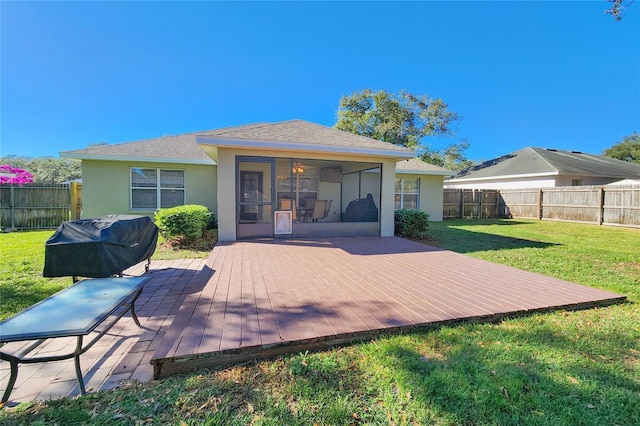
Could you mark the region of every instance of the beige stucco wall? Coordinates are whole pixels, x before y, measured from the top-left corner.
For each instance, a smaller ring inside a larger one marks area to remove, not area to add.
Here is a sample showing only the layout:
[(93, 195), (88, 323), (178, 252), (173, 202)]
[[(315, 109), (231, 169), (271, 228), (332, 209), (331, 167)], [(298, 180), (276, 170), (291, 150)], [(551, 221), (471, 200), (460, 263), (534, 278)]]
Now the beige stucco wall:
[(429, 221), (443, 221), (443, 184), (444, 176), (430, 175), (422, 175), (398, 173), (395, 177), (400, 178), (420, 178), (419, 208), (429, 214)]
[(106, 161), (82, 160), (83, 189), (82, 200), (83, 207), (82, 218), (101, 216), (111, 214), (136, 214), (153, 216), (154, 211), (130, 209), (130, 167), (137, 167), (185, 170), (185, 195), (186, 203), (204, 205), (216, 213), (217, 205), (215, 196), (216, 186), (216, 165), (192, 165), (168, 163), (131, 162), (123, 161)]
[[(393, 214), (393, 205), (395, 186), (395, 170), (396, 160), (370, 156), (322, 153), (304, 153), (292, 151), (250, 150), (223, 148), (218, 148), (216, 153), (211, 153), (218, 163), (218, 192), (217, 196), (218, 214), (218, 238), (222, 241), (234, 241), (236, 237), (235, 160), (237, 156), (246, 156), (305, 159), (350, 161), (372, 163), (382, 163), (382, 184), (381, 191), (382, 205), (380, 209), (380, 236), (393, 236), (394, 231)], [(209, 151), (212, 147), (205, 147), (205, 151)]]

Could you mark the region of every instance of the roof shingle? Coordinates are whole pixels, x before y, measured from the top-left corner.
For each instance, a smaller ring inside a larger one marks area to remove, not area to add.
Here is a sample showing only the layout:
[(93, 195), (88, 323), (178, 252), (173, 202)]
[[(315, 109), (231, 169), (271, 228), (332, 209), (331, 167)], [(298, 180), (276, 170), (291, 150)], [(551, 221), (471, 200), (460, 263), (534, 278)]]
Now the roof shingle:
[(317, 145), (341, 147), (356, 147), (364, 149), (372, 149), (388, 151), (391, 156), (397, 153), (407, 154), (413, 151), (406, 148), (302, 120), (292, 120), (275, 123), (258, 123), (218, 129), (188, 133), (117, 144), (105, 145), (70, 151), (60, 152), (61, 156), (69, 158), (88, 159), (143, 159), (149, 161), (154, 159), (163, 160), (174, 160), (178, 162), (213, 162), (209, 157), (198, 145), (195, 137), (200, 136), (224, 140), (245, 140), (269, 142), (299, 143), (311, 145)]
[(464, 170), (457, 174), (454, 179), (473, 179), (538, 174), (561, 175), (578, 175), (600, 177), (640, 177), (640, 165), (606, 157), (574, 151), (566, 151), (560, 150), (528, 147), (523, 149), (485, 162), (481, 164)]

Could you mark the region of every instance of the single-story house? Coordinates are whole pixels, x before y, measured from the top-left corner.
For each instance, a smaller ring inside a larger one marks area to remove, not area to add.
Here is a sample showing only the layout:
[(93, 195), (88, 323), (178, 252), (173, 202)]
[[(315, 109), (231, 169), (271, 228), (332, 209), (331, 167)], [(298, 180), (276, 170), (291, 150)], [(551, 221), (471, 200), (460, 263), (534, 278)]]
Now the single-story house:
[(217, 214), (219, 240), (227, 242), (243, 238), (349, 236), (392, 236), (394, 231), (393, 214), (396, 208), (419, 208), (429, 213), (432, 220), (442, 220), (442, 182), (452, 172), (417, 160), (413, 150), (301, 120), (293, 120), (275, 123), (259, 123), (110, 145), (104, 145), (59, 153), (62, 157), (82, 160), (83, 196), (83, 217), (94, 217), (109, 214), (143, 214), (152, 216), (157, 209), (186, 204), (202, 204)]
[(461, 171), (454, 178), (446, 180), (444, 184), (445, 188), (480, 189), (502, 189), (543, 188), (565, 186), (604, 185), (627, 178), (640, 178), (640, 165), (607, 157), (574, 151), (529, 147), (485, 162), (479, 165)]

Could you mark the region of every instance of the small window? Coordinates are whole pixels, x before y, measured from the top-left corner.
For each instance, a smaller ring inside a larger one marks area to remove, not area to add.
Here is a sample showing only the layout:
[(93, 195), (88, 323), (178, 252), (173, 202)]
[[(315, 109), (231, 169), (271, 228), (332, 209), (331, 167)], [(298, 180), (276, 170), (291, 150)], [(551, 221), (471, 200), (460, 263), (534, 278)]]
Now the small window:
[(582, 186), (582, 179), (572, 179), (572, 181), (571, 185), (574, 186)]
[(131, 209), (136, 210), (155, 210), (161, 208), (168, 208), (185, 204), (185, 195), (184, 170), (175, 170), (136, 168), (131, 168)]
[(404, 209), (419, 209), (419, 196), (420, 178), (396, 178), (395, 187), (395, 199), (394, 208), (395, 210)]

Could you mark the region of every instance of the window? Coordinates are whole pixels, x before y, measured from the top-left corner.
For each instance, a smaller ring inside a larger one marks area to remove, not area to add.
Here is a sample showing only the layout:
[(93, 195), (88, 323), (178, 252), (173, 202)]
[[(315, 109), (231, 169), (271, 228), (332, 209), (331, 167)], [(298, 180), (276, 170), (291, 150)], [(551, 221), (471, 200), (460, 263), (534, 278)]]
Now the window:
[(318, 170), (319, 166), (316, 163), (308, 161), (304, 163), (297, 160), (283, 159), (278, 159), (276, 172), (277, 174), (277, 201), (279, 206), (282, 199), (294, 199), (297, 207), (307, 207), (308, 200), (314, 200), (318, 199)]
[(184, 170), (145, 169), (144, 168), (131, 168), (131, 209), (154, 210), (161, 208), (167, 208), (185, 204), (185, 195), (184, 174)]
[(395, 201), (394, 208), (395, 210), (404, 209), (419, 209), (419, 192), (420, 182), (419, 178), (404, 178), (396, 178), (395, 185)]
[(582, 186), (582, 179), (572, 179), (572, 184), (570, 185), (575, 186)]

